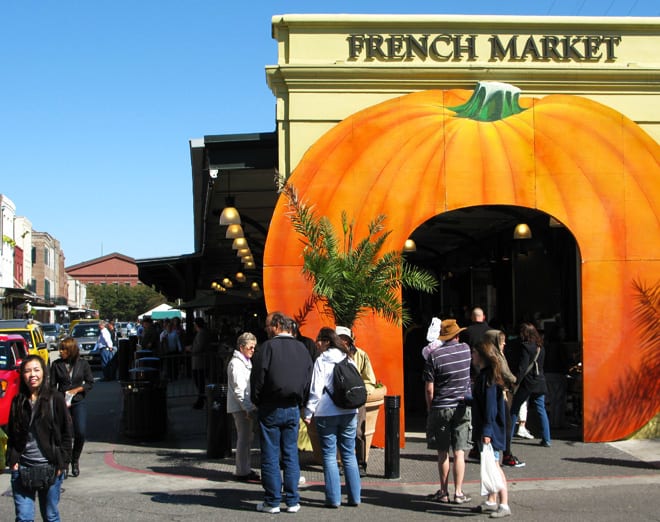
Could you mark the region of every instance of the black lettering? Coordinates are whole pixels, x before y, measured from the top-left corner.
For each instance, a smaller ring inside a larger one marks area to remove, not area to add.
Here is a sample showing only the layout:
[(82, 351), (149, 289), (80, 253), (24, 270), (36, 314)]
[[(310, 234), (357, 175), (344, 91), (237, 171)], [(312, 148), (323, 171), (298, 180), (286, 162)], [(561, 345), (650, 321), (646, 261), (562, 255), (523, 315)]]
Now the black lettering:
[(521, 54), (521, 59), (526, 59), (530, 54), (534, 60), (538, 60), (542, 57), (537, 47), (533, 36), (530, 36), (527, 40)]
[(407, 48), (406, 59), (412, 59), (414, 54), (421, 58), (428, 58), (428, 39), (429, 35), (422, 35), (418, 41), (413, 35), (407, 35)]
[(601, 39), (605, 43), (606, 49), (606, 61), (613, 61), (617, 59), (615, 52), (615, 47), (619, 45), (621, 41), (621, 36), (614, 36), (610, 37), (606, 36)]
[(602, 40), (599, 36), (587, 36), (582, 40), (584, 40), (585, 52), (585, 59), (589, 61), (598, 61), (602, 56), (600, 51), (600, 47)]
[(431, 55), (439, 61), (446, 61), (452, 58), (452, 53), (446, 54), (442, 54), (438, 49), (438, 43), (441, 43), (447, 46), (450, 46), (452, 42), (452, 38), (447, 35), (443, 35), (435, 37), (432, 42), (430, 48)]
[(355, 60), (360, 55), (364, 48), (364, 39), (363, 35), (351, 35), (347, 38), (349, 47), (349, 60)]
[(461, 45), (461, 35), (453, 35), (454, 47), (454, 60), (461, 60), (463, 52), (467, 52), (467, 60), (475, 60), (477, 55), (476, 54), (476, 35), (472, 35), (466, 36), (466, 41), (465, 45)]
[(518, 59), (517, 48), (517, 36), (512, 36), (507, 45), (503, 47), (502, 43), (497, 35), (492, 35), (489, 39), (491, 46), (490, 60), (504, 60), (509, 53), (511, 59)]
[(562, 40), (563, 45), (564, 49), (563, 57), (566, 59), (573, 59), (579, 61), (585, 60), (584, 57), (574, 45), (581, 41), (581, 37), (577, 37), (565, 36)]
[(366, 58), (370, 60), (377, 59), (385, 59), (387, 55), (383, 52), (382, 47), (384, 39), (381, 35), (370, 35), (367, 37), (366, 48)]
[(555, 36), (545, 36), (541, 38), (542, 55), (545, 60), (554, 59), (560, 60), (563, 58), (557, 49), (557, 47), (559, 44), (559, 39)]
[(391, 35), (387, 40), (387, 55), (390, 60), (398, 59), (400, 60), (404, 58), (405, 54), (402, 52), (403, 48), (403, 35)]

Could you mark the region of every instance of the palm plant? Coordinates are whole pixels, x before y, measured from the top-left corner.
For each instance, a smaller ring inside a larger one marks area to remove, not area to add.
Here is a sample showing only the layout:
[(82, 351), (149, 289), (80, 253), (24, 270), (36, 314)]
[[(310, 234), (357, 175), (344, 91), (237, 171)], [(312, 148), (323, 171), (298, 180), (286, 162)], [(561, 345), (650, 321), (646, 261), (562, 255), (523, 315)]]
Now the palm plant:
[(295, 231), (302, 236), (303, 247), (303, 275), (313, 283), (311, 303), (321, 302), (324, 307), (324, 312), (332, 316), (336, 325), (352, 327), (356, 320), (371, 310), (391, 323), (398, 325), (407, 325), (410, 320), (409, 313), (399, 298), (402, 287), (430, 293), (436, 289), (438, 283), (432, 274), (406, 262), (400, 251), (380, 252), (391, 231), (384, 231), (385, 215), (379, 215), (369, 223), (367, 237), (355, 242), (353, 237), (354, 221), (349, 221), (346, 212), (342, 211), (341, 219), (343, 236), (340, 238), (327, 216), (317, 216), (313, 208), (302, 201), (293, 185), (285, 184), (282, 190), (287, 200), (289, 216)]

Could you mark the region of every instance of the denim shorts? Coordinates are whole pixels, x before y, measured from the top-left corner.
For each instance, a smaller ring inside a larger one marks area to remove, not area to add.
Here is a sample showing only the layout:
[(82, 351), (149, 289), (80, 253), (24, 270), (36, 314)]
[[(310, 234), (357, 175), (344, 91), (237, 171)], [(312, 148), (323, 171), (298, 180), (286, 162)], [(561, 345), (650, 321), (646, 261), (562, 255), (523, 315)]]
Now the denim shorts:
[(456, 451), (464, 451), (471, 448), (471, 433), (472, 429), (471, 416), (471, 408), (465, 405), (460, 405), (455, 408), (432, 408), (428, 416), (426, 429), (427, 445), (427, 449), (434, 449), (440, 451), (449, 451), (450, 448)]

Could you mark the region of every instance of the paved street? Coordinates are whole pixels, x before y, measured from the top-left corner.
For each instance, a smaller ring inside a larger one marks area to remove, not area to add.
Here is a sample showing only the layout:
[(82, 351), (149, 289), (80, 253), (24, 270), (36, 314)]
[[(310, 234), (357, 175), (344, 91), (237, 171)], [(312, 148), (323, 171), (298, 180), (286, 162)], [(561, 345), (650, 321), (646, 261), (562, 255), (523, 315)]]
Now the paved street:
[[(485, 516), (472, 513), (469, 508), (479, 503), (479, 465), (468, 462), (465, 490), (474, 497), (472, 503), (465, 505), (440, 505), (427, 500), (426, 496), (437, 489), (437, 468), (434, 454), (426, 449), (421, 433), (408, 433), (406, 448), (401, 451), (400, 479), (384, 480), (384, 450), (375, 448), (370, 451), (369, 476), (363, 480), (363, 503), (358, 509), (344, 506), (338, 510), (323, 509), (323, 479), (321, 467), (311, 462), (311, 455), (304, 453), (301, 459), (307, 483), (301, 488), (302, 508), (298, 514), (267, 515), (255, 512), (255, 505), (263, 499), (260, 485), (232, 482), (233, 459), (206, 459), (206, 412), (191, 409), (191, 398), (171, 400), (168, 405), (169, 431), (165, 440), (149, 443), (133, 441), (121, 436), (122, 391), (119, 383), (98, 382), (89, 398), (90, 414), (89, 439), (82, 457), (80, 477), (66, 479), (60, 507), (63, 521), (165, 521), (257, 520), (291, 516), (319, 521), (345, 519), (395, 521), (436, 519), (438, 515), (483, 520)], [(514, 453), (527, 462), (526, 468), (506, 469), (510, 490), (510, 502), (514, 515), (510, 520), (547, 521), (597, 520), (602, 521), (641, 520), (659, 520), (660, 506), (660, 441), (630, 441), (612, 444), (586, 444), (556, 437), (552, 448), (542, 448), (533, 441), (515, 440)], [(8, 474), (0, 475), (0, 520), (8, 521), (14, 518)], [(255, 449), (252, 464), (258, 469), (258, 453)]]

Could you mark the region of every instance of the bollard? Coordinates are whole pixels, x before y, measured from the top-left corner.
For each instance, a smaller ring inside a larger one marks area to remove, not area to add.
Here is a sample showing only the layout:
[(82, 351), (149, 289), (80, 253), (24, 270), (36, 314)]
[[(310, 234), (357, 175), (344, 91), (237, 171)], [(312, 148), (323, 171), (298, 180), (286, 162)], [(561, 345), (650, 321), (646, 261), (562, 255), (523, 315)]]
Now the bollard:
[(228, 389), (227, 385), (215, 384), (206, 385), (207, 423), (207, 458), (222, 458), (231, 456), (232, 450), (232, 430), (233, 420), (227, 412), (226, 404)]
[(400, 477), (400, 395), (393, 396), (385, 396), (384, 400), (385, 412), (385, 460), (384, 465), (386, 479), (395, 479)]

